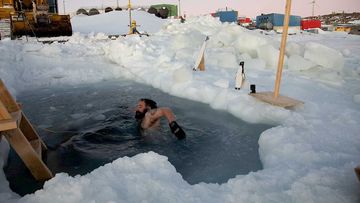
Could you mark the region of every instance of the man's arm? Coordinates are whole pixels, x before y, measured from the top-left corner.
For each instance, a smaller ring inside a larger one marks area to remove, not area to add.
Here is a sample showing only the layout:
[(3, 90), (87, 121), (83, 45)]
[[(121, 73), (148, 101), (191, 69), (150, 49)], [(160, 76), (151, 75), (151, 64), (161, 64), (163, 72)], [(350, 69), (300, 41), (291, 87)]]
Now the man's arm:
[(162, 115), (166, 117), (168, 121), (169, 125), (170, 128), (172, 133), (179, 139), (184, 139), (186, 136), (185, 132), (182, 129), (177, 123), (175, 120), (175, 117), (173, 113), (170, 108), (161, 108), (160, 110)]
[(164, 117), (167, 119), (168, 123), (175, 121), (175, 117), (170, 108), (165, 107), (161, 107), (161, 108), (154, 109), (147, 112), (143, 120), (141, 125), (144, 129), (152, 127), (152, 125), (162, 117)]
[(142, 124), (141, 124), (144, 129), (151, 127), (152, 125), (162, 117), (164, 116), (167, 120), (169, 124), (169, 126), (171, 130), (175, 135), (178, 139), (184, 139), (186, 136), (185, 132), (182, 129), (175, 121), (176, 119), (173, 113), (170, 108), (164, 107), (160, 107), (162, 108), (158, 108), (154, 111), (147, 112), (144, 119), (143, 118)]

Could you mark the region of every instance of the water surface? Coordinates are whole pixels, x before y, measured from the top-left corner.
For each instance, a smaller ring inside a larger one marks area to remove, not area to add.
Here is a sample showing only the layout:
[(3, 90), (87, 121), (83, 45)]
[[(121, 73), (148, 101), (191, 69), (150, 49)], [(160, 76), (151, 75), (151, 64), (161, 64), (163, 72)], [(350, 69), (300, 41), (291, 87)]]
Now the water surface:
[[(57, 88), (45, 88), (21, 93), (17, 99), (23, 104), (24, 111), (49, 148), (46, 159), (48, 166), (53, 173), (65, 172), (73, 176), (78, 174), (83, 175), (97, 168), (118, 158), (126, 156), (133, 156), (140, 153), (151, 151), (167, 156), (171, 163), (187, 182), (194, 184), (201, 182), (212, 183), (223, 183), (237, 175), (244, 174), (262, 169), (258, 151), (258, 141), (260, 134), (271, 126), (260, 124), (249, 124), (237, 118), (226, 112), (211, 109), (207, 104), (191, 101), (168, 95), (154, 88), (129, 81), (122, 80), (120, 81), (107, 81), (99, 83), (75, 86), (64, 86)], [(160, 128), (156, 131), (141, 131), (136, 123), (133, 110), (136, 105), (138, 99), (143, 97), (154, 99), (161, 106), (170, 107), (176, 115), (178, 123), (182, 126), (187, 135), (186, 140), (178, 141), (171, 132), (165, 119), (162, 120)], [(9, 165), (5, 170), (8, 179), (13, 190), (22, 195), (33, 192), (42, 187), (42, 183), (36, 183), (16, 154), (12, 151), (9, 157)]]

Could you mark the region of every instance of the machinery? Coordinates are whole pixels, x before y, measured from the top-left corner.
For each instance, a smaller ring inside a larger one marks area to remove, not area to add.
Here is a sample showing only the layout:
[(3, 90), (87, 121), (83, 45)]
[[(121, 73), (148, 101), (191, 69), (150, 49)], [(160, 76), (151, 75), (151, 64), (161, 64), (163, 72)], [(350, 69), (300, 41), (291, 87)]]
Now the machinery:
[(69, 15), (59, 15), (54, 12), (52, 13), (49, 12), (49, 5), (47, 0), (0, 0), (0, 21), (10, 21), (10, 35), (12, 39), (22, 36), (26, 35), (37, 37), (44, 37), (67, 36), (72, 36), (72, 29)]

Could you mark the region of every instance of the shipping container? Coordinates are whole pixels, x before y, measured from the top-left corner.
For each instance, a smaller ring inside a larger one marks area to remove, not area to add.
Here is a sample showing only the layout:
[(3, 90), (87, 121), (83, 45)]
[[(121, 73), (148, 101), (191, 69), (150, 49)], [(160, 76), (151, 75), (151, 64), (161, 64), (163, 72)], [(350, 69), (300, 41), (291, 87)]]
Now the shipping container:
[(236, 11), (219, 11), (215, 13), (215, 17), (219, 17), (220, 21), (223, 22), (237, 22), (238, 16), (238, 12)]
[(321, 21), (319, 20), (301, 20), (301, 29), (304, 30), (312, 29), (317, 28), (321, 28)]
[[(273, 29), (273, 27), (282, 27), (284, 22), (284, 15), (282, 14), (272, 13), (270, 14), (261, 14), (261, 15), (256, 17), (256, 24), (257, 28), (264, 29)], [(301, 18), (302, 17), (298, 16), (291, 15), (289, 21), (289, 26), (300, 27), (300, 24)]]

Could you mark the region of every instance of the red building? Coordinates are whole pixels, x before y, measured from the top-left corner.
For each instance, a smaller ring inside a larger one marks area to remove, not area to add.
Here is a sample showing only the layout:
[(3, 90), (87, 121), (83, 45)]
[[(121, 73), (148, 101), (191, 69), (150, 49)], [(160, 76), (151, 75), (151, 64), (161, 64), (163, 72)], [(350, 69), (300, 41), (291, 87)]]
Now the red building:
[(306, 30), (316, 28), (321, 28), (321, 21), (319, 20), (301, 20), (301, 28), (302, 30)]
[(240, 17), (238, 20), (238, 22), (239, 24), (250, 23), (252, 22), (250, 18), (244, 17)]

